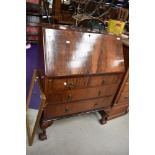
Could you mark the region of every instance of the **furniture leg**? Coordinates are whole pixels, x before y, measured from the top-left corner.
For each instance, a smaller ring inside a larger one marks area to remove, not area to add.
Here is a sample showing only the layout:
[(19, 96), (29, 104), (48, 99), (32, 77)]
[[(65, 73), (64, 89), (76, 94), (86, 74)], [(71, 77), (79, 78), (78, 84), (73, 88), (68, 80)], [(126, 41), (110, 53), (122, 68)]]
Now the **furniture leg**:
[(102, 118), (101, 117), (100, 122), (102, 125), (107, 123), (108, 118), (108, 114), (104, 111), (99, 111), (100, 114)]
[(49, 121), (41, 121), (40, 123), (40, 127), (42, 131), (43, 132), (39, 134), (39, 139), (43, 141), (43, 140), (47, 139), (46, 131), (46, 127), (47, 128), (53, 124), (53, 121), (51, 120)]

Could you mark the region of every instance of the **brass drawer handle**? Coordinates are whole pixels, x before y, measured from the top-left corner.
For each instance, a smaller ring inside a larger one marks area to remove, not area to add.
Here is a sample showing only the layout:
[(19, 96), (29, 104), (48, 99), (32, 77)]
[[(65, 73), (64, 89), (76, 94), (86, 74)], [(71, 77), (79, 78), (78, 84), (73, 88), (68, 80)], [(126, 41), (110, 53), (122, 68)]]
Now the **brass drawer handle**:
[(78, 86), (79, 85), (72, 82), (68, 84), (68, 88), (70, 89), (74, 88)]
[(69, 83), (69, 87), (72, 88), (74, 88), (76, 86), (75, 83)]
[(71, 101), (72, 97), (72, 95), (70, 93), (67, 97), (67, 101)]
[(99, 90), (98, 95), (99, 97), (101, 94), (101, 90)]
[(94, 107), (98, 105), (98, 103), (96, 103), (95, 102)]
[(70, 111), (69, 110), (68, 108), (65, 108), (65, 111), (66, 113)]
[(105, 84), (105, 80), (102, 80), (101, 85), (104, 85)]

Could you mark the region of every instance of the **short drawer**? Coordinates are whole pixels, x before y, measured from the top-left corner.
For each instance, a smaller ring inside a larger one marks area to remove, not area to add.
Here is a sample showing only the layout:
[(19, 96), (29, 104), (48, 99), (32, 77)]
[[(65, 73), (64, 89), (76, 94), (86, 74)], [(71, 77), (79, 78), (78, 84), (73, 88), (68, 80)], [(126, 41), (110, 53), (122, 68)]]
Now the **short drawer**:
[(78, 102), (68, 103), (53, 105), (47, 105), (45, 111), (46, 111), (46, 115), (48, 119), (51, 118), (59, 117), (60, 116), (64, 116), (72, 114), (74, 114), (82, 112), (86, 112), (88, 111), (97, 109), (106, 107), (110, 106), (113, 98), (111, 97), (104, 97), (106, 98), (95, 99), (83, 101)]
[(109, 84), (114, 84), (120, 82), (121, 78), (122, 78), (122, 74), (117, 74), (119, 75), (115, 74), (117, 75), (103, 75), (93, 76), (89, 78), (88, 87), (99, 86)]
[(76, 89), (83, 88), (87, 87), (88, 79), (88, 77), (78, 77), (80, 78), (74, 77), (76, 78), (67, 78), (51, 79), (47, 79), (47, 86), (48, 92), (55, 90), (67, 90)]
[(114, 84), (110, 85), (106, 85), (101, 87), (97, 87), (81, 89), (72, 90), (60, 91), (54, 91), (50, 93), (47, 97), (47, 103), (50, 104), (56, 104), (70, 102), (81, 100), (88, 99), (97, 98), (99, 97), (114, 96), (115, 93), (117, 89), (117, 84)]

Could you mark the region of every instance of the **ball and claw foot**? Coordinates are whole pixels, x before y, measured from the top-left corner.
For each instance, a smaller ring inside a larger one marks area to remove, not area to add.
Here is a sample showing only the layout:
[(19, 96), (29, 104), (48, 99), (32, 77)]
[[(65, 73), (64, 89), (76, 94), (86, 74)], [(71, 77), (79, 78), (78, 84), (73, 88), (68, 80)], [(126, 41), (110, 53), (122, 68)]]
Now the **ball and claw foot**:
[(46, 131), (46, 127), (47, 128), (53, 124), (53, 123), (52, 119), (51, 121), (48, 121), (40, 122), (40, 127), (42, 131), (43, 132), (39, 134), (39, 139), (42, 141), (47, 139)]
[(47, 139), (46, 131), (43, 131), (43, 132), (39, 134), (39, 139), (42, 141)]
[(108, 118), (108, 114), (106, 112), (102, 111), (98, 112), (100, 113), (102, 118), (98, 121), (102, 124), (102, 125), (107, 123)]

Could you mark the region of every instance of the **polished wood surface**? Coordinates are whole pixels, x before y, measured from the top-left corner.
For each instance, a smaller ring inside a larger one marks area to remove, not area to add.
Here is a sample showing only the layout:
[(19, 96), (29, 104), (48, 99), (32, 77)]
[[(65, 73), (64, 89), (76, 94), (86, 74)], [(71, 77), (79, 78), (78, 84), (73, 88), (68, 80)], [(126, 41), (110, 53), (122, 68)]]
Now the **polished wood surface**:
[(112, 96), (115, 92), (116, 91), (118, 86), (117, 84), (112, 84), (114, 85), (106, 85), (103, 87), (104, 86), (99, 87), (89, 88), (81, 89), (77, 89), (73, 91), (72, 90), (60, 91), (51, 91), (49, 95), (47, 96), (47, 100), (48, 104), (54, 104), (59, 103), (70, 102), (80, 100), (95, 98), (100, 97), (108, 96)]
[(110, 106), (111, 102), (113, 98), (114, 97), (103, 97), (105, 98), (91, 99), (93, 100), (81, 101), (77, 102), (69, 103), (54, 105), (48, 105), (47, 112), (47, 119), (51, 118), (51, 117), (55, 118), (53, 117), (63, 116), (75, 113), (84, 112), (95, 109)]
[(102, 86), (108, 84), (112, 84), (119, 83), (121, 78), (123, 74), (115, 74), (109, 75), (105, 74), (107, 75), (98, 75), (78, 77), (71, 77), (55, 78), (47, 78), (46, 80), (47, 92), (51, 91), (60, 90), (71, 90), (75, 89), (91, 87)]
[(125, 67), (124, 66), (124, 60), (121, 40), (119, 37), (105, 33), (100, 34), (98, 33), (91, 33), (84, 30), (76, 30), (72, 28), (60, 26), (46, 26), (46, 24), (43, 28), (43, 48), (42, 53), (44, 57), (42, 72), (43, 77), (42, 82), (44, 90), (46, 97), (46, 106), (43, 111), (41, 123), (41, 127), (43, 131), (40, 135), (40, 139), (42, 140), (47, 138), (45, 129), (52, 124), (53, 120), (60, 119), (66, 117), (71, 117), (71, 116), (90, 112), (95, 111), (99, 111), (101, 116), (100, 124), (105, 124), (108, 118), (108, 114), (111, 110), (112, 102), (117, 91), (124, 74)]
[(45, 75), (49, 77), (56, 76), (78, 75), (85, 74), (83, 75), (90, 74), (100, 74), (107, 73), (124, 72), (124, 60), (122, 50), (122, 43), (120, 38), (112, 35), (107, 35), (91, 33), (84, 33), (76, 31), (63, 30), (57, 29), (43, 28), (44, 45), (45, 63)]

